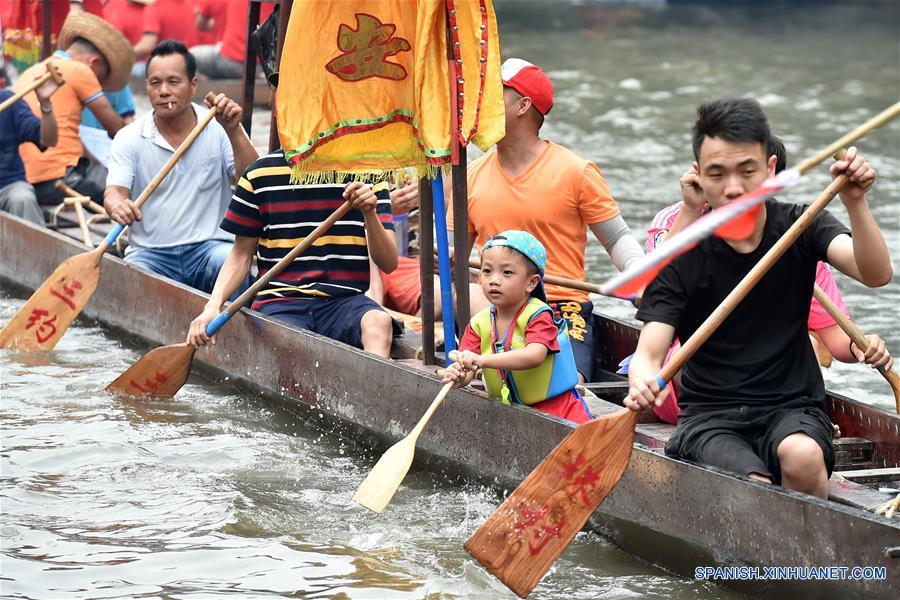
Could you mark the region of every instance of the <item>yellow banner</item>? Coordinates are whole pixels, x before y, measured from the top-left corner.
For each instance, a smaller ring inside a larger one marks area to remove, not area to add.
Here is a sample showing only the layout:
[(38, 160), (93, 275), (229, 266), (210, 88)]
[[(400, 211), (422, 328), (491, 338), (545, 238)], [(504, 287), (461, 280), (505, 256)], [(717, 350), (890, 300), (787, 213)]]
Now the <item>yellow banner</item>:
[(276, 101), (278, 131), (295, 180), (308, 183), (336, 181), (358, 176), (401, 177), (414, 168), (417, 176), (435, 176), (438, 167), (451, 161), (452, 143), (473, 141), (485, 151), (505, 135), (497, 22), (490, 0), (346, 0), (331, 2), (296, 0), (293, 5), (282, 55)]

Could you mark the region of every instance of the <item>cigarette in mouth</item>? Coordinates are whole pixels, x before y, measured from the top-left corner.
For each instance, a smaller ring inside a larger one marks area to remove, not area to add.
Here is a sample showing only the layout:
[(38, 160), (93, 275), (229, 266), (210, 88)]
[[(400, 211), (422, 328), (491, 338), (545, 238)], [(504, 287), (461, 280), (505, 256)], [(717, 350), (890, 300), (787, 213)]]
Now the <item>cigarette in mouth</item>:
[(169, 101), (171, 102), (168, 102), (168, 107), (170, 111), (173, 107), (173, 102)]

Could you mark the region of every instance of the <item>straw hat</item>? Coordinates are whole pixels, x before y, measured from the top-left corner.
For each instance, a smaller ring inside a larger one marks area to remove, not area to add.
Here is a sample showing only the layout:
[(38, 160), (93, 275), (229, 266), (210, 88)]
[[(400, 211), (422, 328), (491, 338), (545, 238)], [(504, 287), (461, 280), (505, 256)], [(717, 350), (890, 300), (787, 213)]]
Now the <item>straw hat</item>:
[(66, 49), (78, 38), (84, 38), (93, 44), (102, 54), (108, 63), (110, 72), (108, 77), (99, 83), (105, 91), (118, 91), (125, 87), (130, 81), (131, 71), (134, 61), (134, 52), (131, 45), (124, 35), (104, 20), (92, 14), (84, 12), (70, 12), (63, 25), (58, 38), (60, 48)]

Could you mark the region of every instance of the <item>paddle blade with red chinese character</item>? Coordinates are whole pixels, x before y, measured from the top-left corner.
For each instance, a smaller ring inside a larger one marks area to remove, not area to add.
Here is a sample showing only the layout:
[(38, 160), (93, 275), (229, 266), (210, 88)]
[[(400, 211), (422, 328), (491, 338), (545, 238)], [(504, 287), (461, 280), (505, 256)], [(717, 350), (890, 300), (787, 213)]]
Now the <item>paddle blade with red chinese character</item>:
[(465, 550), (520, 597), (525, 598), (537, 584), (621, 478), (629, 463), (638, 413), (627, 409), (613, 414), (602, 416), (578, 427), (566, 437), (481, 526), (466, 542)]
[(185, 383), (189, 374), (195, 348), (183, 343), (155, 348), (149, 352), (105, 388), (108, 392), (138, 396), (150, 396), (158, 398), (171, 398)]
[(32, 295), (25, 304), (4, 327), (0, 333), (0, 347), (21, 351), (47, 351), (52, 350), (71, 324), (91, 298), (98, 285), (102, 252), (97, 250), (77, 255), (65, 260)]

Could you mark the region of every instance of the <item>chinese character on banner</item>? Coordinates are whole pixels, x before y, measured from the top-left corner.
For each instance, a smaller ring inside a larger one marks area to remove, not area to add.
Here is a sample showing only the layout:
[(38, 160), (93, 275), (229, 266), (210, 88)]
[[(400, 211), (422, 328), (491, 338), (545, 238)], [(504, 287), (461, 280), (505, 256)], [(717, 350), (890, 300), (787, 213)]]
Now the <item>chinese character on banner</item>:
[[(35, 331), (35, 335), (38, 342), (43, 344), (54, 336), (57, 330), (55, 324), (57, 320), (58, 316), (54, 314), (51, 318), (45, 319), (38, 327)], [(42, 319), (50, 316), (49, 311), (38, 308), (33, 309), (26, 326), (26, 330), (32, 328)]]
[(392, 38), (397, 26), (393, 24), (384, 24), (375, 17), (367, 14), (356, 14), (357, 24), (356, 30), (345, 24), (341, 24), (338, 34), (338, 47), (343, 53), (327, 63), (326, 69), (338, 77), (346, 81), (356, 81), (371, 77), (379, 77), (394, 80), (403, 80), (407, 75), (407, 71), (402, 65), (386, 60), (391, 56), (411, 49), (410, 42), (400, 37)]
[(294, 0), (282, 49), (278, 91), (275, 97), (278, 134), (294, 182), (309, 184), (337, 182), (362, 176), (377, 179), (436, 178), (442, 166), (450, 164), (459, 145), (473, 142), (485, 152), (505, 135), (505, 125), (498, 27), (491, 0), (398, 1), (394, 0)]

